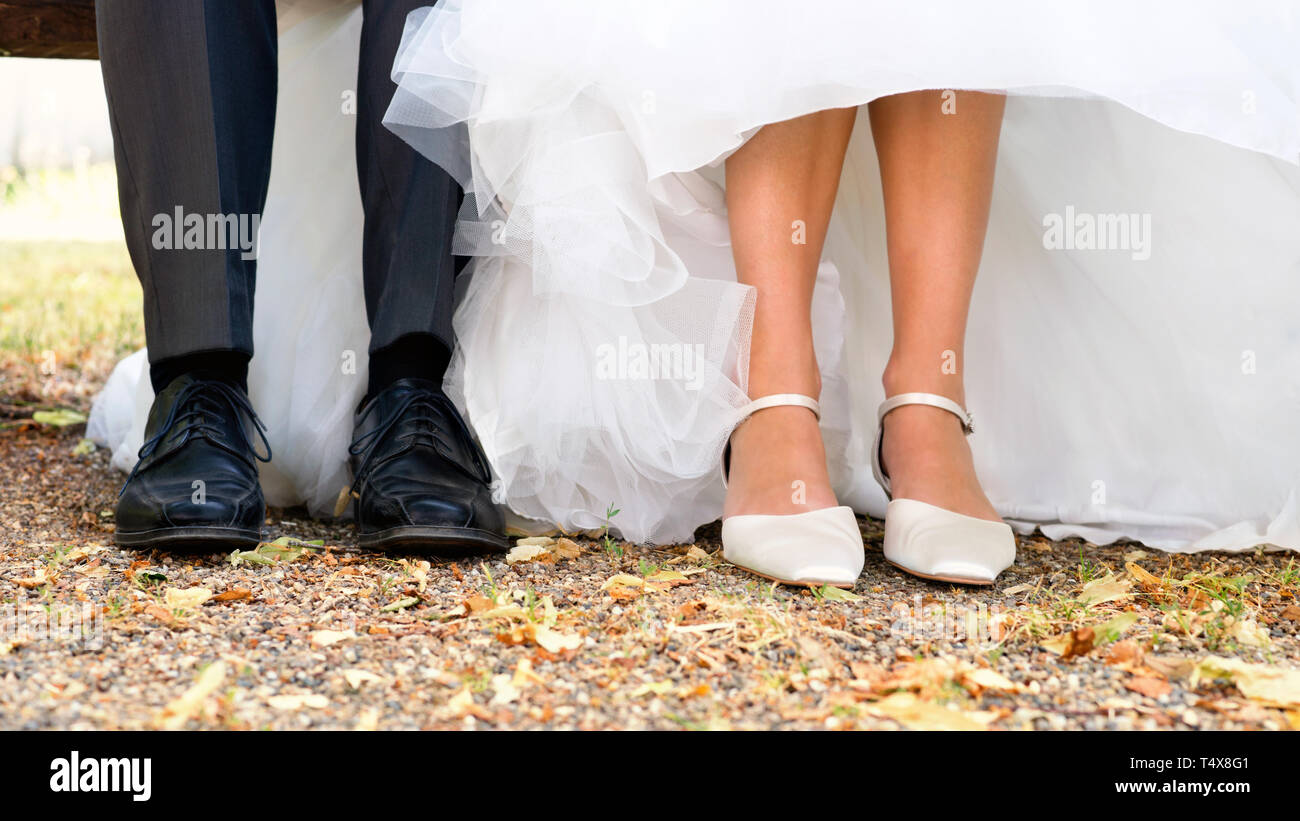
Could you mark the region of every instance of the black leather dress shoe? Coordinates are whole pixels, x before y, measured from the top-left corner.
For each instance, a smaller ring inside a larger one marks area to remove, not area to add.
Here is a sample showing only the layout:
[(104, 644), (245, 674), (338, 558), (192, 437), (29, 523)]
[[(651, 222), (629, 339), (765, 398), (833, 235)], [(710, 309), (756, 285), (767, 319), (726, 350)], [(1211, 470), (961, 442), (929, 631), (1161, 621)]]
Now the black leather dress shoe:
[(349, 450), (354, 482), (355, 510), (360, 546), (370, 548), (506, 550), (503, 515), (491, 501), (490, 474), (486, 460), (452, 402), (433, 381), (403, 378), (382, 391), (357, 410), (353, 443)]
[[(175, 379), (156, 396), (145, 429), (145, 439), (136, 465), (120, 493), (116, 511), (116, 542), (121, 546), (184, 549), (217, 549), (225, 547), (254, 547), (259, 543), (266, 510), (255, 460), (270, 461), (270, 450), (261, 421), (257, 418), (243, 390), (231, 382), (198, 374), (187, 374)], [(260, 439), (267, 456), (257, 454), (249, 437), (250, 428)]]

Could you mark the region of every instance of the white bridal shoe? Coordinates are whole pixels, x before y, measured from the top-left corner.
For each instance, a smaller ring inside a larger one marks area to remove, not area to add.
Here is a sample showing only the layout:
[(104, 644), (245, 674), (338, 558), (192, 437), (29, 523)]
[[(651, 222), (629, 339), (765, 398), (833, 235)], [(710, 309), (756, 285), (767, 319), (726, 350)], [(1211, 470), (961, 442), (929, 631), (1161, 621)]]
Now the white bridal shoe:
[[(852, 587), (863, 569), (864, 561), (863, 542), (853, 510), (845, 505), (796, 514), (782, 515), (736, 515), (725, 518), (722, 525), (723, 556), (726, 560), (746, 570), (781, 583), (794, 585)], [(808, 408), (820, 420), (820, 406), (816, 400), (800, 394), (775, 394), (755, 399), (743, 408), (737, 427), (757, 411), (775, 407), (792, 406)], [(730, 442), (723, 453), (722, 474), (725, 486), (729, 464)]]
[(872, 451), (872, 464), (875, 477), (890, 499), (886, 512), (884, 554), (888, 561), (906, 572), (927, 579), (973, 585), (991, 585), (1001, 571), (1010, 566), (1015, 560), (1016, 544), (1013, 532), (1007, 524), (964, 515), (917, 500), (892, 498), (889, 478), (882, 466), (883, 423), (885, 416), (896, 408), (907, 405), (928, 405), (950, 412), (960, 420), (964, 433), (968, 435), (973, 432), (973, 419), (962, 406), (944, 396), (927, 393), (903, 393), (887, 399), (879, 406), (877, 434)]

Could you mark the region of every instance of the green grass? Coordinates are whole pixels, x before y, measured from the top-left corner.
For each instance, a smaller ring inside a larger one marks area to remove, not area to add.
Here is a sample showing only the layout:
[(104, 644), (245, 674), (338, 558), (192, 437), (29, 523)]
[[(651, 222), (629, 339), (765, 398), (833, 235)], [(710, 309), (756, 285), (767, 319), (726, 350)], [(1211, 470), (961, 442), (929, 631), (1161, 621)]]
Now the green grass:
[(118, 359), (144, 344), (140, 288), (124, 246), (119, 243), (0, 241), (0, 394), (12, 397), (26, 393), (40, 396), (50, 379), (78, 382), (102, 380)]

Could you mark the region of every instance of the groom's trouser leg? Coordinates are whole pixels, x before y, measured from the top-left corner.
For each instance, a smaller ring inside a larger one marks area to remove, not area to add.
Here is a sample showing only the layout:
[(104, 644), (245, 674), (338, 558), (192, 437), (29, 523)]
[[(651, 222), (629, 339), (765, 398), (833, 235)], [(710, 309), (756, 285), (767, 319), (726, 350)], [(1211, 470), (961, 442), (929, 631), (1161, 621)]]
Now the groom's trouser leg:
[(451, 324), (456, 263), (449, 250), (462, 193), (453, 178), (383, 126), (382, 119), (396, 88), (390, 75), (408, 12), (431, 3), (427, 0), (364, 0), (364, 17), (358, 75), (357, 167), (365, 215), (363, 261), (366, 307), (372, 333), (370, 347), (372, 355), (405, 337), (435, 341), (449, 352), (454, 342)]
[[(113, 131), (122, 218), (129, 251), (143, 287), (146, 335), (151, 363), (209, 351), (233, 351), (251, 357), (255, 262), (239, 248), (215, 248), (205, 226), (219, 215), (241, 217), (250, 230), (263, 210), (269, 176), (277, 87), (277, 48), (275, 0), (97, 0), (100, 57)], [(185, 226), (172, 226), (179, 215), (200, 215), (204, 221), (203, 248), (175, 249), (174, 238), (185, 235)]]

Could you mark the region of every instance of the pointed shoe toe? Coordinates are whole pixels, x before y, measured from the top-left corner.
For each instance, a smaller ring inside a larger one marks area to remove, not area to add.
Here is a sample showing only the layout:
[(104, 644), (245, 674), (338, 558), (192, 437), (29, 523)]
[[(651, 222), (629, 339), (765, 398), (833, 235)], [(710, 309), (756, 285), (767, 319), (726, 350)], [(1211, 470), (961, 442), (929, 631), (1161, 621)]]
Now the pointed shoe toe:
[(1002, 571), (1014, 563), (1016, 552), (1015, 535), (1007, 524), (976, 518), (912, 499), (895, 499), (887, 506), (884, 546), (884, 557), (897, 567), (922, 578), (970, 585), (991, 585)]
[(840, 506), (791, 515), (739, 515), (723, 520), (722, 539), (726, 560), (753, 573), (782, 583), (794, 585), (852, 587), (861, 573), (864, 563), (864, 547), (856, 519), (850, 507)]

